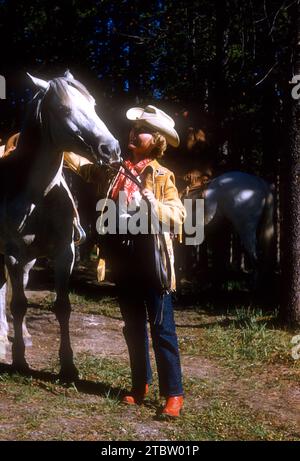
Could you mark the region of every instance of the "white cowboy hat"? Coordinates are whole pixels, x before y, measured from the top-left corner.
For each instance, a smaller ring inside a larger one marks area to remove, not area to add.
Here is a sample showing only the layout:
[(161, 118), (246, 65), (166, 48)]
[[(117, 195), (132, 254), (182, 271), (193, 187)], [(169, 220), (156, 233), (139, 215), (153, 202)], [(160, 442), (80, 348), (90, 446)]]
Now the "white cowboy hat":
[(174, 147), (178, 147), (180, 142), (178, 134), (174, 128), (175, 124), (174, 120), (164, 112), (156, 107), (148, 104), (145, 108), (135, 107), (130, 109), (126, 112), (126, 116), (129, 120), (138, 122), (142, 122), (141, 124), (154, 129), (161, 133), (166, 139), (169, 144)]

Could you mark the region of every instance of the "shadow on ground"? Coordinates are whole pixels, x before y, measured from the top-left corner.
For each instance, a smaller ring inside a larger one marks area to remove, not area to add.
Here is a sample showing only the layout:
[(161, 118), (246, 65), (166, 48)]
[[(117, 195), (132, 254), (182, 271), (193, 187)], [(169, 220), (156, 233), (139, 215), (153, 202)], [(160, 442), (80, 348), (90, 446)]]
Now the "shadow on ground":
[[(74, 383), (79, 393), (88, 394), (106, 397), (109, 393), (110, 397), (119, 398), (125, 392), (120, 388), (113, 387), (100, 382), (95, 382), (87, 380), (79, 379), (73, 382)], [(8, 364), (0, 363), (0, 374), (6, 373), (11, 376), (17, 373), (24, 377), (29, 377), (46, 382), (53, 383), (58, 383), (62, 385), (68, 385), (72, 383), (66, 383), (60, 380), (60, 378), (58, 374), (46, 371), (33, 369), (29, 368), (28, 370), (20, 372), (16, 370), (13, 366)]]

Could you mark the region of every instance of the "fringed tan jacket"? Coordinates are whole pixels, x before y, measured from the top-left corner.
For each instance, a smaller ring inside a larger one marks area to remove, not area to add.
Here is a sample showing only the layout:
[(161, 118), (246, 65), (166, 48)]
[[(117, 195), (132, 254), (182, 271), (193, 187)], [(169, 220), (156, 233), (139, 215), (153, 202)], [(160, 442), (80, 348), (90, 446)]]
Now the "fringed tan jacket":
[[(179, 197), (175, 182), (175, 178), (173, 172), (160, 165), (157, 160), (153, 160), (146, 165), (140, 176), (144, 187), (152, 191), (157, 199), (156, 208), (160, 222), (164, 224), (170, 225), (172, 232), (176, 233), (181, 240), (182, 226), (186, 216), (186, 211)], [(99, 195), (105, 196), (105, 190), (107, 199), (114, 184), (115, 174), (112, 176), (111, 171), (93, 164), (86, 159), (73, 153), (65, 153), (64, 158), (66, 163), (70, 169), (80, 175), (84, 180), (98, 184)], [(171, 289), (175, 291), (176, 287), (174, 264), (174, 254), (171, 234), (165, 231), (165, 235), (171, 266)]]

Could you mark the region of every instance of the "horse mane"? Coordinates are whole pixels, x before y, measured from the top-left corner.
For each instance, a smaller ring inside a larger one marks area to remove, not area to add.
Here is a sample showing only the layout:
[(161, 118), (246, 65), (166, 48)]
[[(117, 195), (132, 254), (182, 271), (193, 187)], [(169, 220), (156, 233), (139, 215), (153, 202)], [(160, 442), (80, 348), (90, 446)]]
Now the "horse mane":
[(46, 92), (45, 97), (48, 92), (54, 92), (61, 101), (64, 106), (70, 107), (72, 102), (69, 94), (68, 87), (71, 86), (81, 93), (90, 103), (94, 104), (95, 100), (83, 84), (76, 80), (64, 77), (60, 77), (54, 79), (50, 81), (49, 89)]
[(84, 85), (78, 81), (74, 79), (70, 79), (66, 78), (65, 79), (69, 85), (73, 86), (76, 89), (92, 103), (94, 104), (95, 102), (95, 100), (93, 96), (92, 96)]

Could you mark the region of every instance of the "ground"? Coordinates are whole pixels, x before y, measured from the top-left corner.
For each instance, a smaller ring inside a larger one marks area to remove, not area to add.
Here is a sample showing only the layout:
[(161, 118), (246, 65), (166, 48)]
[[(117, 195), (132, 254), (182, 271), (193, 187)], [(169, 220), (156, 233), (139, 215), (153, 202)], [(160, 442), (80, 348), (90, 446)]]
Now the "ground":
[(175, 421), (162, 421), (155, 415), (163, 402), (159, 399), (156, 375), (145, 405), (133, 407), (121, 405), (119, 398), (123, 391), (130, 388), (130, 374), (126, 347), (122, 333), (122, 323), (114, 293), (114, 287), (109, 284), (98, 285), (91, 280), (90, 275), (73, 279), (71, 298), (73, 309), (71, 320), (71, 331), (76, 363), (80, 371), (80, 379), (76, 384), (64, 385), (58, 381), (58, 324), (51, 310), (51, 302), (54, 296), (50, 289), (51, 281), (32, 282), (27, 293), (30, 303), (27, 318), (29, 331), (32, 335), (33, 346), (27, 348), (26, 356), (32, 370), (29, 376), (13, 373), (10, 366), (10, 352), (0, 365), (0, 440), (209, 440), (300, 440), (300, 360), (292, 359), (290, 339), (297, 333), (284, 330), (277, 326), (275, 313), (269, 314), (248, 306), (230, 310), (215, 309), (199, 302), (190, 305), (178, 296), (175, 301), (176, 309), (175, 314), (181, 353), (186, 397), (183, 416)]

